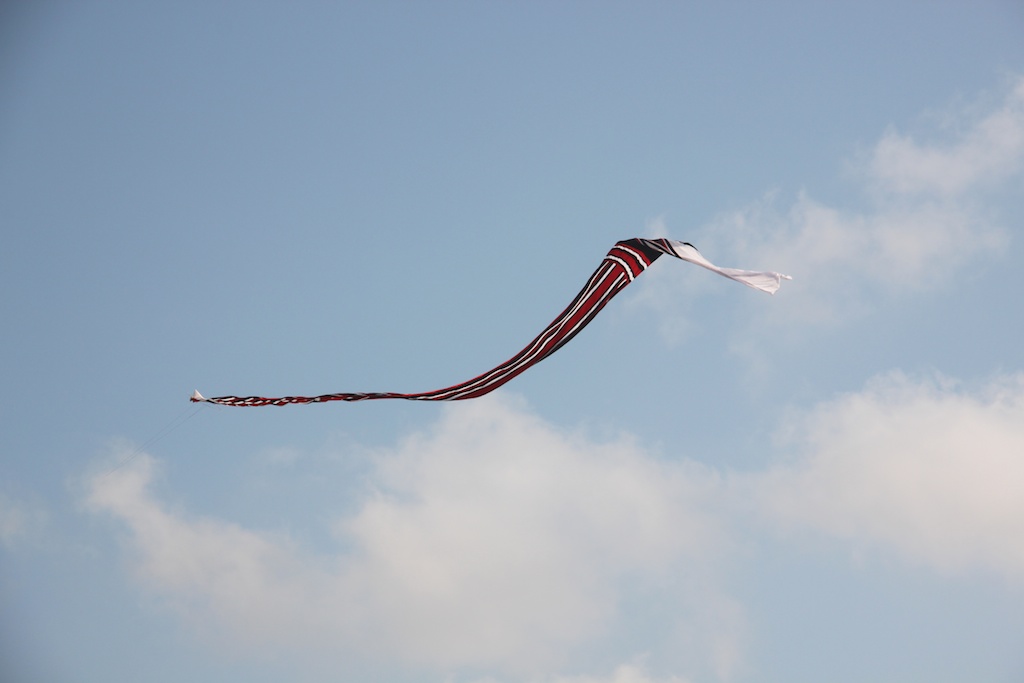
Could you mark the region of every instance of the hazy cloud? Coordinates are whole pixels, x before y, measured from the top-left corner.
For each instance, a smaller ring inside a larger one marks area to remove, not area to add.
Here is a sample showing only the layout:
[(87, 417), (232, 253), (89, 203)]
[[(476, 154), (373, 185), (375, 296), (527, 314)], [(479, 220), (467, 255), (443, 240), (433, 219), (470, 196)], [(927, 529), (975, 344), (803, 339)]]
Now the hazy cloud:
[(863, 391), (838, 397), (790, 423), (784, 446), (798, 453), (793, 460), (747, 480), (744, 486), (759, 510), (787, 530), (811, 530), (851, 542), (856, 548), (879, 548), (946, 574), (977, 570), (1000, 573), (1016, 581), (1024, 580), (1024, 498), (1019, 494), (1024, 488), (1024, 376), (1001, 378), (976, 391), (967, 391), (943, 379), (916, 381), (895, 373), (872, 381)]
[[(627, 438), (597, 443), (583, 434), (557, 429), (507, 399), (493, 397), (448, 408), (433, 430), (411, 436), (394, 449), (377, 454), (368, 483), (372, 490), (355, 515), (337, 520), (338, 551), (324, 556), (296, 546), (289, 538), (219, 520), (190, 516), (158, 498), (152, 490), (158, 463), (144, 455), (114, 474), (93, 480), (88, 500), (93, 510), (110, 513), (128, 527), (135, 574), (196, 625), (207, 624), (233, 642), (376, 654), (393, 661), (444, 668), (486, 666), (523, 675), (562, 660), (573, 647), (598, 639), (611, 628), (627, 596), (625, 585), (659, 585), (667, 599), (680, 600), (680, 620), (700, 609), (713, 614), (719, 602), (704, 602), (703, 593), (718, 598), (712, 566), (720, 559), (727, 534), (711, 509), (721, 487), (718, 475), (697, 465), (663, 462)], [(734, 665), (729, 616), (711, 629), (720, 668)]]
[[(981, 255), (997, 253), (1006, 247), (1008, 235), (992, 215), (978, 207), (977, 195), (1015, 176), (1024, 164), (1024, 78), (1016, 80), (1000, 104), (986, 112), (961, 113), (941, 142), (920, 141), (889, 130), (856, 166), (865, 208), (858, 210), (829, 206), (803, 191), (786, 207), (774, 191), (744, 207), (724, 213), (692, 237), (713, 261), (740, 268), (776, 270), (794, 276), (770, 307), (777, 324), (840, 323), (871, 309), (882, 296), (950, 287), (966, 265)], [(654, 273), (638, 289), (634, 303), (656, 309), (666, 321), (661, 326), (671, 342), (687, 331), (686, 303), (672, 293), (698, 291), (703, 284), (688, 273)], [(649, 229), (650, 233), (666, 234), (664, 223), (657, 220)]]
[(144, 454), (120, 470), (92, 480), (87, 501), (93, 510), (111, 514), (128, 529), (126, 543), (137, 579), (176, 610), (198, 631), (239, 646), (303, 652), (338, 663), (368, 657), (441, 671), (490, 671), (519, 680), (627, 683), (660, 681), (632, 663), (605, 677), (536, 678), (536, 674), (573, 665), (572, 651), (605, 643), (613, 649), (635, 625), (623, 619), (633, 600), (655, 599), (667, 617), (637, 627), (648, 631), (642, 650), (615, 652), (625, 662), (649, 650), (682, 654), (687, 664), (680, 672), (726, 681), (743, 669), (744, 607), (729, 595), (724, 577), (736, 570), (731, 539), (768, 532), (799, 539), (808, 534), (831, 537), (856, 549), (891, 553), (939, 573), (989, 572), (1024, 580), (1024, 396), (1024, 376), (1002, 378), (971, 392), (943, 378), (915, 381), (896, 373), (872, 381), (861, 391), (827, 401), (784, 424), (776, 446), (781, 464), (759, 472), (718, 472), (684, 459), (665, 460), (626, 437), (600, 443), (582, 433), (556, 428), (508, 397), (496, 396), (447, 408), (436, 425), (376, 454), (366, 482), (367, 493), (353, 514), (336, 520), (337, 548), (325, 551), (300, 547), (288, 537), (213, 518), (191, 516), (155, 494), (159, 464)]
[(969, 124), (966, 130), (948, 144), (923, 144), (894, 130), (887, 133), (873, 150), (868, 163), (868, 177), (880, 191), (890, 194), (928, 194), (948, 197), (961, 194), (981, 184), (997, 183), (1020, 168), (1024, 152), (1024, 79), (1019, 79), (1011, 88), (1002, 105)]

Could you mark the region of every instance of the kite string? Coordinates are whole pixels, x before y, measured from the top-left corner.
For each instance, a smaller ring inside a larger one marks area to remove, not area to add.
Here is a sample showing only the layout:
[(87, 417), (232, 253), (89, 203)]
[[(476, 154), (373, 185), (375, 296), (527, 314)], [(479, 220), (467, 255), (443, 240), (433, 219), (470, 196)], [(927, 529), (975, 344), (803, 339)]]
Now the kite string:
[(189, 407), (184, 410), (170, 422), (148, 439), (120, 460), (112, 467), (101, 475), (98, 479), (103, 479), (126, 465), (133, 460), (146, 449), (164, 438), (173, 432), (193, 417), (205, 407), (204, 404), (199, 404), (196, 408)]

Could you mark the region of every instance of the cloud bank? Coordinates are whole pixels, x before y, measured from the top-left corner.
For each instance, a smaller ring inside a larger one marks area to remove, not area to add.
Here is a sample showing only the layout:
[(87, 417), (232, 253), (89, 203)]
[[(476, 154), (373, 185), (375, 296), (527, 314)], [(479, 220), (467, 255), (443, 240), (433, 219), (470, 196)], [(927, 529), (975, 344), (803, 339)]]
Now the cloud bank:
[[(327, 554), (298, 546), (287, 537), (175, 510), (152, 492), (159, 463), (141, 455), (131, 467), (92, 481), (87, 501), (92, 510), (112, 515), (125, 525), (136, 576), (194, 624), (241, 646), (332, 649), (442, 670), (482, 667), (524, 675), (556, 667), (576, 647), (601, 639), (612, 626), (628, 592), (640, 586), (661, 587), (676, 599), (704, 605), (701, 594), (716, 595), (713, 574), (700, 568), (725, 552), (720, 521), (708, 510), (722, 484), (716, 474), (695, 464), (665, 462), (626, 438), (604, 443), (548, 424), (514, 401), (495, 397), (451, 407), (430, 432), (413, 435), (390, 450), (376, 454), (366, 496), (356, 514), (336, 520), (337, 550)], [(694, 585), (675, 586), (678, 571), (686, 571)], [(721, 651), (730, 634), (711, 633)], [(714, 666), (731, 667), (724, 654)]]
[[(677, 454), (669, 459), (625, 438), (603, 443), (547, 423), (518, 402), (501, 396), (449, 408), (435, 426), (375, 455), (366, 494), (355, 512), (336, 521), (337, 547), (331, 550), (304, 548), (285, 536), (180, 511), (153, 493), (159, 463), (144, 455), (130, 467), (91, 482), (87, 502), (93, 511), (113, 516), (128, 531), (125, 541), (138, 582), (171, 605), (195, 630), (245, 648), (273, 648), (390, 661), (440, 672), (488, 670), (523, 681), (573, 665), (573, 653), (585, 647), (610, 647), (621, 662), (686, 650), (680, 675), (726, 680), (743, 667), (744, 608), (730, 597), (725, 578), (742, 569), (731, 547), (751, 534), (779, 544), (822, 538), (895, 558), (940, 575), (995, 574), (1015, 583), (1024, 581), (1024, 497), (1024, 376), (1003, 377), (970, 392), (944, 378), (915, 380), (894, 373), (871, 380), (864, 389), (823, 403), (780, 426), (775, 467), (755, 472), (714, 471)], [(636, 596), (645, 594), (672, 618), (648, 625), (643, 646), (619, 652), (609, 640), (631, 609), (648, 609)], [(609, 680), (646, 681), (646, 670), (628, 664)]]

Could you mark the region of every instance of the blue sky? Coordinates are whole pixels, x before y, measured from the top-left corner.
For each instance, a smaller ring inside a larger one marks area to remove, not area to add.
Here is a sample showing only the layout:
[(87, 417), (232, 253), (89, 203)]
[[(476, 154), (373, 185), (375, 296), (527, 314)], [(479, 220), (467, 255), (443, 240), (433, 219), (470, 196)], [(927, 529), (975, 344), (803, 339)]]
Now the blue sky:
[[(1024, 7), (1010, 2), (717, 3), (13, 3), (0, 12), (0, 314), (4, 322), (0, 446), (0, 674), (7, 681), (450, 681), (454, 683), (680, 683), (768, 681), (1020, 681), (1024, 669), (1024, 353), (1019, 273), (1024, 203)], [(658, 235), (693, 242), (716, 264), (792, 274), (774, 298), (663, 258), (562, 351), (485, 399), (448, 405), (394, 401), (248, 410), (187, 403), (193, 388), (210, 395), (432, 390), (472, 377), (513, 355), (565, 306), (616, 239)]]

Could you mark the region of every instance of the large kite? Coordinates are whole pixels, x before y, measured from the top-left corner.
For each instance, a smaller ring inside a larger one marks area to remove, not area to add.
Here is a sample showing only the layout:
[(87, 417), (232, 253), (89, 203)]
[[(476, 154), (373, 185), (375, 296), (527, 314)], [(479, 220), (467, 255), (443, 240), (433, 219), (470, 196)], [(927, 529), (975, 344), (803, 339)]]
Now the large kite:
[(336, 393), (317, 396), (290, 396), (278, 398), (226, 396), (207, 398), (196, 391), (189, 400), (222, 405), (252, 407), (256, 406), (321, 403), (335, 401), (351, 402), (382, 399), (400, 399), (424, 401), (451, 401), (477, 398), (493, 391), (558, 350), (586, 326), (613, 297), (630, 283), (664, 253), (695, 264), (756, 289), (773, 294), (789, 276), (773, 272), (757, 272), (718, 267), (703, 257), (691, 244), (674, 240), (635, 238), (618, 242), (609, 252), (582, 290), (558, 317), (518, 354), (499, 366), (466, 382), (434, 391), (407, 394), (387, 392), (355, 393)]

